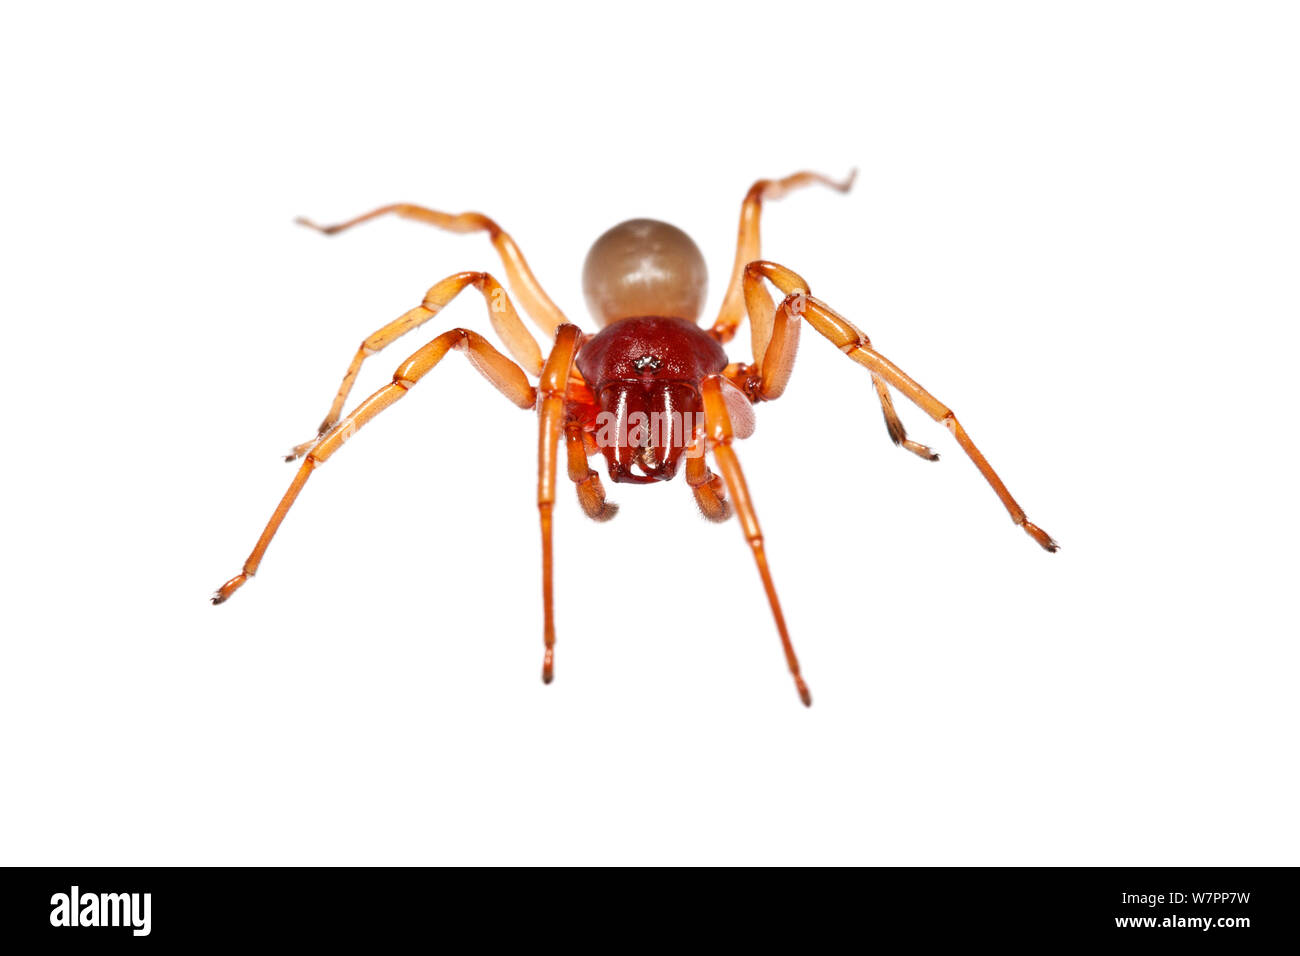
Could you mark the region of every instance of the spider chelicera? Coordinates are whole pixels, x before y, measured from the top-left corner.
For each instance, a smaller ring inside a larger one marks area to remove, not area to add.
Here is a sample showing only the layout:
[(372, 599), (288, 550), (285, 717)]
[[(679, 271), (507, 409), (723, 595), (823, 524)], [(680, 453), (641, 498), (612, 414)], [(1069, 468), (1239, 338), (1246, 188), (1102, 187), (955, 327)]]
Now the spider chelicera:
[[(569, 321), (543, 290), (513, 239), (495, 221), (479, 213), (450, 214), (408, 204), (386, 206), (335, 226), (301, 223), (329, 235), (389, 213), (456, 232), (486, 232), (501, 258), (510, 290), (553, 343), (544, 356), (499, 281), (487, 272), (458, 272), (432, 286), (420, 304), (361, 342), (315, 439), (295, 446), (285, 460), (304, 460), (240, 572), (213, 595), (213, 604), (223, 603), (256, 572), (270, 542), (309, 477), (361, 427), (405, 395), (452, 350), (458, 350), (507, 400), (539, 413), (538, 503), (542, 540), (544, 682), (552, 681), (555, 637), (553, 600), (552, 525), (560, 442), (565, 444), (568, 474), (584, 513), (601, 522), (617, 512), (587, 459), (603, 454), (611, 480), (623, 483), (667, 482), (682, 468), (702, 514), (712, 521), (726, 521), (734, 509), (757, 566), (790, 670), (804, 705), (811, 704), (773, 583), (756, 514), (733, 443), (754, 430), (753, 404), (782, 396), (792, 372), (802, 320), (870, 373), (891, 440), (922, 458), (938, 460), (932, 450), (908, 437), (891, 400), (891, 387), (944, 425), (988, 482), (1016, 523), (1049, 553), (1058, 550), (1054, 539), (1030, 521), (951, 411), (878, 351), (856, 326), (810, 294), (808, 282), (788, 268), (759, 258), (761, 204), (815, 182), (847, 192), (854, 176), (840, 183), (810, 171), (754, 183), (743, 201), (734, 264), (718, 317), (709, 329), (698, 325), (708, 280), (702, 252), (684, 232), (664, 222), (640, 218), (616, 225), (596, 240), (586, 258), (583, 276), (584, 296), (600, 330), (591, 336)], [(439, 335), (400, 364), (391, 381), (342, 417), (344, 406), (364, 360), (425, 323), (471, 285), (485, 297), (490, 322), (514, 362), (472, 329), (456, 328)], [(724, 349), (748, 314), (753, 360), (730, 363)], [(777, 305), (766, 288), (769, 282), (785, 296)], [(705, 455), (710, 452), (721, 474), (711, 472)]]

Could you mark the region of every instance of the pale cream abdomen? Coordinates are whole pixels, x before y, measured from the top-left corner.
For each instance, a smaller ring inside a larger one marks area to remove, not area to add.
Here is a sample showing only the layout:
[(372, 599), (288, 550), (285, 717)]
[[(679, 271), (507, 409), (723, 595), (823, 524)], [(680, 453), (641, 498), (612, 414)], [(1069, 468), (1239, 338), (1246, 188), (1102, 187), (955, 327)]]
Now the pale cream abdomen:
[(674, 225), (651, 219), (632, 219), (616, 225), (598, 238), (587, 255), (583, 272), (583, 289), (590, 312), (602, 328), (620, 319), (650, 316), (676, 318), (696, 322), (702, 310), (707, 289), (707, 270), (702, 253), (690, 237)]

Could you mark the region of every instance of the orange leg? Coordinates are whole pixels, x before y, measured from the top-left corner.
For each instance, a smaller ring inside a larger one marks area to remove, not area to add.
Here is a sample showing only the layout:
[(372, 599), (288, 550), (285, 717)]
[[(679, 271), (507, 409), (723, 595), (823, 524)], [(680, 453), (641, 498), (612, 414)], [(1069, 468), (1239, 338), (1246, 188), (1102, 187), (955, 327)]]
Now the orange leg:
[(705, 518), (714, 522), (725, 522), (732, 514), (731, 504), (726, 500), (725, 484), (721, 478), (711, 472), (703, 455), (687, 455), (685, 478), (693, 493), (698, 507)]
[(894, 443), (928, 461), (938, 461), (940, 456), (927, 446), (909, 438), (896, 410), (887, 384), (880, 375), (872, 373), (873, 385), (879, 398), (888, 434)]
[(513, 239), (491, 218), (476, 212), (450, 214), (411, 204), (392, 204), (377, 209), (342, 223), (329, 226), (320, 226), (301, 216), (297, 222), (329, 236), (388, 213), (415, 220), (457, 233), (487, 232), (503, 263), (510, 287), (531, 319), (549, 336), (553, 337), (557, 329), (568, 320), (542, 288)]
[(553, 594), (552, 518), (556, 494), (558, 447), (564, 425), (565, 401), (570, 376), (581, 339), (581, 331), (577, 326), (566, 324), (559, 327), (554, 345), (542, 371), (538, 387), (539, 431), (538, 503), (542, 540), (543, 575), (544, 651), (543, 682), (549, 683), (553, 680), (555, 636)]
[(492, 326), (517, 362), (534, 375), (540, 372), (542, 360), (540, 347), (519, 318), (507, 294), (495, 278), (484, 272), (462, 272), (451, 275), (430, 288), (421, 304), (381, 328), (362, 342), (344, 375), (338, 391), (327, 415), (318, 428), (317, 438), (294, 447), (286, 457), (285, 461), (293, 461), (308, 450), (336, 424), (365, 359), (380, 351), (405, 334), (421, 326), (440, 311), (459, 294), (471, 285), (483, 294)]
[(745, 314), (745, 304), (742, 287), (745, 265), (760, 258), (760, 221), (763, 201), (780, 199), (792, 190), (814, 184), (821, 184), (845, 193), (851, 188), (857, 173), (854, 169), (845, 180), (838, 182), (818, 173), (805, 171), (774, 180), (762, 179), (754, 183), (743, 201), (738, 230), (737, 246), (733, 268), (719, 314), (710, 333), (721, 342), (729, 342), (734, 336)]
[(588, 464), (588, 449), (581, 424), (571, 421), (564, 426), (569, 479), (575, 484), (580, 505), (587, 516), (598, 522), (604, 522), (614, 517), (618, 510), (618, 505), (607, 501), (600, 477)]
[[(950, 431), (996, 493), (1013, 520), (1042, 547), (1049, 552), (1058, 551), (1058, 545), (1046, 532), (1030, 522), (1003, 482), (967, 434), (954, 413), (885, 357), (871, 348), (868, 338), (855, 325), (809, 293), (807, 283), (792, 271), (770, 262), (760, 261), (747, 266), (747, 276), (765, 276), (787, 295), (777, 313), (800, 314), (821, 334), (852, 359), (867, 368), (875, 378), (891, 385)], [(772, 371), (773, 378), (779, 380), (787, 371)]]
[(458, 328), (442, 334), (416, 352), (397, 369), (391, 382), (360, 403), (346, 419), (310, 450), (238, 575), (226, 582), (212, 597), (212, 604), (221, 604), (255, 574), (272, 539), (312, 472), (330, 457), (366, 423), (400, 399), (452, 349), (463, 351), (474, 367), (505, 396), (521, 408), (530, 409), (536, 404), (536, 392), (522, 369), (492, 347), (488, 341), (475, 332)]
[[(754, 360), (760, 374), (759, 385), (752, 397), (758, 400), (773, 400), (783, 393), (793, 368), (800, 327), (806, 305), (807, 287), (803, 279), (792, 271), (760, 260), (746, 265), (743, 285), (754, 341)], [(928, 447), (909, 438), (895, 408), (887, 384), (880, 375), (872, 373), (872, 382), (880, 402), (888, 434), (893, 442), (926, 460), (937, 461), (940, 456)], [(775, 307), (763, 281), (765, 275), (788, 294), (779, 308)]]
[(811, 695), (801, 675), (798, 660), (792, 645), (766, 557), (761, 530), (739, 461), (731, 445), (735, 436), (724, 390), (733, 387), (720, 374), (704, 378), (701, 390), (705, 413), (707, 440), (716, 460), (739, 518), (745, 537), (751, 548), (781, 640), (788, 665), (801, 699), (806, 706), (811, 706)]

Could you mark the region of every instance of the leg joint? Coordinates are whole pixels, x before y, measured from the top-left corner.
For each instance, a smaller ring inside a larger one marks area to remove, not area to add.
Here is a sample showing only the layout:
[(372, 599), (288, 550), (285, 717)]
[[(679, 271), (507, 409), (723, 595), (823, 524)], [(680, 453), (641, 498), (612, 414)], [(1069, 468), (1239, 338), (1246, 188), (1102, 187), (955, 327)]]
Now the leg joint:
[(706, 466), (702, 471), (698, 478), (692, 476), (688, 470), (686, 477), (687, 485), (694, 489), (707, 485), (713, 482), (716, 476)]

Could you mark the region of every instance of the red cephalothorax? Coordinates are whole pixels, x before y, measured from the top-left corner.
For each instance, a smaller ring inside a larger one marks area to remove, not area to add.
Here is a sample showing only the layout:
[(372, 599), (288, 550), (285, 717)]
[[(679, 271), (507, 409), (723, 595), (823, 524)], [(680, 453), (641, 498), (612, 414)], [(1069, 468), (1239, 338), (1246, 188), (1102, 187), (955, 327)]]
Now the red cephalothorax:
[(668, 480), (676, 474), (679, 461), (704, 425), (700, 384), (706, 376), (721, 373), (728, 363), (725, 351), (707, 332), (692, 323), (677, 318), (635, 317), (616, 320), (584, 343), (575, 363), (599, 404), (595, 433), (596, 441), (607, 461), (610, 478), (616, 482), (639, 483)]
[[(756, 181), (743, 202), (734, 264), (717, 318), (708, 330), (698, 325), (707, 289), (706, 263), (696, 244), (678, 228), (653, 219), (631, 219), (608, 230), (592, 246), (583, 269), (584, 295), (600, 331), (587, 339), (548, 297), (510, 235), (481, 213), (450, 214), (410, 204), (386, 206), (333, 227), (302, 223), (329, 235), (389, 213), (457, 232), (485, 231), (500, 256), (511, 292), (551, 342), (545, 354), (523, 324), (503, 286), (488, 272), (457, 272), (431, 287), (420, 304), (366, 338), (355, 354), (316, 437), (293, 448), (286, 460), (304, 460), (239, 574), (218, 589), (212, 603), (222, 604), (256, 572), (273, 537), (310, 475), (370, 420), (404, 396), (451, 351), (460, 351), (497, 390), (518, 407), (537, 411), (539, 419), (538, 507), (542, 542), (544, 682), (553, 679), (554, 635), (552, 522), (562, 439), (569, 478), (587, 517), (603, 522), (617, 513), (588, 459), (602, 453), (614, 482), (643, 484), (672, 479), (684, 460), (686, 480), (704, 517), (723, 522), (735, 512), (758, 569), (789, 668), (804, 705), (812, 703), (781, 610), (754, 507), (732, 442), (753, 432), (753, 404), (781, 397), (790, 378), (803, 321), (869, 372), (892, 441), (926, 460), (938, 460), (932, 450), (908, 437), (894, 407), (891, 387), (946, 427), (996, 493), (1015, 523), (1049, 552), (1058, 545), (1029, 520), (951, 411), (878, 351), (854, 324), (811, 295), (806, 281), (794, 271), (759, 257), (759, 222), (763, 201), (815, 182), (847, 192), (853, 177), (841, 183), (803, 171), (781, 179)], [(400, 364), (390, 381), (343, 417), (343, 409), (365, 359), (426, 322), (471, 285), (484, 296), (492, 326), (510, 358), (473, 330), (454, 328), (439, 335)], [(729, 364), (722, 346), (733, 338), (746, 315), (750, 319), (752, 362)], [(778, 305), (767, 290), (769, 283), (785, 296)], [(710, 472), (704, 453), (710, 453), (721, 474)]]

